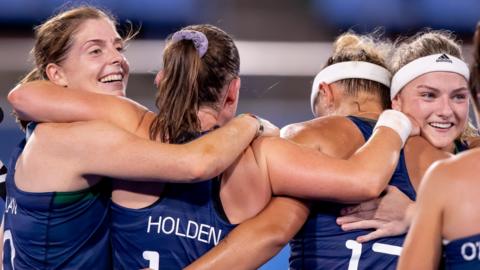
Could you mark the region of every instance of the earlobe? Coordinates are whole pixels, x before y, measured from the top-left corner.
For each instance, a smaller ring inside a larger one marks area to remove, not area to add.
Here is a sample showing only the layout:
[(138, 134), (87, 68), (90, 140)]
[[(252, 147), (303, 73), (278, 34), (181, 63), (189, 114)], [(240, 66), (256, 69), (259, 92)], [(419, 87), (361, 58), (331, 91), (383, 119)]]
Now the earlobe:
[(164, 76), (164, 72), (163, 69), (159, 71), (158, 72), (155, 77), (154, 82), (155, 87), (158, 88), (161, 80), (162, 80)]
[(64, 73), (62, 68), (58, 65), (53, 63), (49, 63), (46, 68), (46, 73), (49, 80), (54, 83), (61, 86), (67, 87), (68, 85), (68, 81)]
[(392, 109), (399, 111), (401, 111), (402, 105), (401, 107), (402, 103), (400, 97), (399, 98), (400, 94), (396, 95), (392, 101)]

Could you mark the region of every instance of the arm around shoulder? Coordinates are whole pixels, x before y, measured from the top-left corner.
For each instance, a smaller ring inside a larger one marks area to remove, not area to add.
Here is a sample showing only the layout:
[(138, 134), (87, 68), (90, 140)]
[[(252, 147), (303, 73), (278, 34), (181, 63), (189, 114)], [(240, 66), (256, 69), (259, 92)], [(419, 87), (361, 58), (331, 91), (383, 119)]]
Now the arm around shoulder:
[(74, 89), (66, 88), (45, 80), (39, 80), (25, 83), (18, 85), (9, 93), (8, 99), (21, 120), (25, 120), (41, 122), (58, 122), (62, 123), (67, 122), (99, 120), (107, 121), (133, 132), (143, 116), (148, 110), (143, 106), (129, 99), (123, 97), (113, 96)]
[(210, 179), (218, 175), (228, 167), (249, 145), (256, 132), (258, 125), (256, 119), (249, 117), (240, 117), (233, 120), (225, 126), (189, 143), (182, 145), (167, 144), (140, 138), (113, 125), (102, 121), (93, 121), (68, 124), (57, 124), (49, 134), (55, 134), (56, 138), (46, 138), (52, 142), (52, 152), (55, 148), (59, 155), (68, 155), (69, 159), (75, 160), (82, 173), (102, 175), (124, 179), (148, 181), (191, 182)]
[(354, 156), (347, 160), (333, 158), (316, 150), (277, 138), (268, 138), (253, 146), (256, 152), (266, 157), (269, 178), (274, 194), (290, 196), (307, 199), (319, 199), (343, 202), (357, 202), (367, 200), (378, 196), (386, 186), (395, 168), (400, 153), (401, 143), (398, 134), (388, 128), (379, 128), (375, 132), (368, 144), (360, 149)]

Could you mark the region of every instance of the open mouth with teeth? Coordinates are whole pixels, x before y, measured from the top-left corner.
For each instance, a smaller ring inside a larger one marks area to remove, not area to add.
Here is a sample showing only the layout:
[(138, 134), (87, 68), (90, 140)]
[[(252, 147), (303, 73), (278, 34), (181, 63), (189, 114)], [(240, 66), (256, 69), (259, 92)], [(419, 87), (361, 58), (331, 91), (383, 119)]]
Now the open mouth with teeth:
[(439, 129), (448, 129), (454, 126), (454, 124), (450, 122), (431, 122), (428, 124), (432, 127)]
[(99, 81), (103, 83), (121, 82), (123, 79), (123, 75), (121, 74), (113, 74), (100, 78), (100, 80)]

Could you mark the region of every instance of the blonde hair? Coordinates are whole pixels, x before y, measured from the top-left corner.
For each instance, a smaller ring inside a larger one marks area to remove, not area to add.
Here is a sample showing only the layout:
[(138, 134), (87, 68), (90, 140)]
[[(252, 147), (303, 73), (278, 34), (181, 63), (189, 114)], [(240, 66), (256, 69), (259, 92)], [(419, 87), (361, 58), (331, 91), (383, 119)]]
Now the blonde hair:
[(419, 58), (434, 54), (445, 53), (456, 57), (463, 60), (460, 44), (455, 39), (455, 37), (452, 32), (443, 30), (428, 30), (420, 32), (413, 36), (404, 40), (400, 39), (397, 42), (395, 51), (391, 59), (390, 65), (393, 73), (395, 73), (401, 68), (412, 61)]
[[(333, 45), (334, 48), (332, 56), (328, 59), (325, 67), (338, 63), (348, 61), (362, 61), (372, 63), (383, 67), (389, 70), (388, 59), (392, 51), (392, 43), (384, 39), (381, 39), (380, 34), (376, 32), (368, 35), (360, 35), (350, 31), (339, 36), (335, 41)], [(378, 82), (364, 79), (353, 78), (355, 79), (344, 79), (337, 82), (344, 87), (346, 95), (355, 96), (360, 92), (365, 92), (369, 94), (377, 95), (381, 97), (383, 108), (390, 108), (389, 88)]]
[[(401, 68), (412, 61), (418, 58), (434, 54), (445, 53), (456, 57), (463, 60), (463, 57), (460, 45), (456, 40), (452, 32), (444, 30), (427, 30), (418, 33), (410, 38), (403, 40), (399, 40), (397, 44), (397, 48), (391, 60), (391, 65), (393, 73), (397, 72)], [(478, 131), (473, 125), (469, 119), (459, 139), (464, 140), (468, 138), (479, 136)]]

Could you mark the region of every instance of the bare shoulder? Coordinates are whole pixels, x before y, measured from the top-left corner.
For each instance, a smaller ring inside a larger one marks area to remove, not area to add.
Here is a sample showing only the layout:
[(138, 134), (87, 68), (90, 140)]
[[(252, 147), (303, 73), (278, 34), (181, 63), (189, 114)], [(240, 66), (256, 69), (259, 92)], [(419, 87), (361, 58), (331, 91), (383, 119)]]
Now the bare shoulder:
[(432, 162), (437, 160), (442, 159), (448, 158), (452, 156), (452, 154), (434, 147), (424, 138), (420, 136), (415, 136), (409, 138), (406, 143), (405, 151), (410, 152), (414, 155), (421, 153), (423, 157), (428, 157)]
[(94, 120), (92, 121), (86, 121), (67, 123), (44, 123), (38, 124), (34, 131), (35, 136), (42, 138), (44, 138), (52, 136), (56, 137), (68, 134), (71, 136), (75, 136), (80, 135), (76, 132), (85, 132), (95, 130), (107, 130), (116, 126), (105, 121), (99, 120)]
[(348, 127), (350, 122), (347, 117), (339, 116), (326, 116), (313, 119), (308, 121), (290, 124), (286, 126), (281, 129), (281, 136), (285, 138), (289, 139), (301, 136), (316, 135), (320, 135), (328, 131), (325, 129), (332, 129), (336, 130), (341, 129), (346, 126)]
[(480, 159), (480, 149), (476, 148), (462, 153), (454, 156), (448, 159), (438, 162), (438, 169), (441, 173), (455, 178), (455, 181), (467, 181), (470, 179), (474, 179), (478, 176), (476, 166), (478, 166)]
[[(309, 121), (289, 125), (283, 128), (281, 132), (281, 136), (297, 143), (316, 149), (330, 155), (335, 155), (336, 157), (338, 153), (350, 153), (350, 148), (357, 148), (364, 142), (363, 137), (356, 127), (353, 122), (346, 117), (342, 116), (329, 116), (317, 118)], [(348, 146), (349, 149), (337, 149), (340, 147)]]
[(425, 182), (421, 185), (433, 186), (444, 191), (449, 191), (449, 195), (460, 187), (465, 184), (469, 185), (470, 181), (476, 181), (476, 174), (475, 166), (478, 166), (478, 162), (480, 159), (480, 149), (476, 149), (467, 151), (464, 153), (445, 159), (434, 162), (427, 171), (425, 175)]
[(427, 170), (434, 162), (452, 157), (453, 155), (449, 153), (436, 148), (430, 144), (427, 140), (420, 136), (415, 136), (408, 139), (404, 148), (406, 167), (407, 165), (408, 174), (411, 182), (417, 191), (420, 184), (423, 180), (423, 175), (424, 176)]
[(89, 121), (69, 123), (44, 123), (40, 124), (36, 127), (32, 137), (36, 142), (44, 147), (48, 147), (52, 151), (56, 150), (63, 153), (81, 151), (86, 148), (95, 148), (96, 145), (106, 144), (108, 145), (116, 141), (121, 141), (120, 138), (132, 137), (133, 135), (108, 122), (99, 120)]

